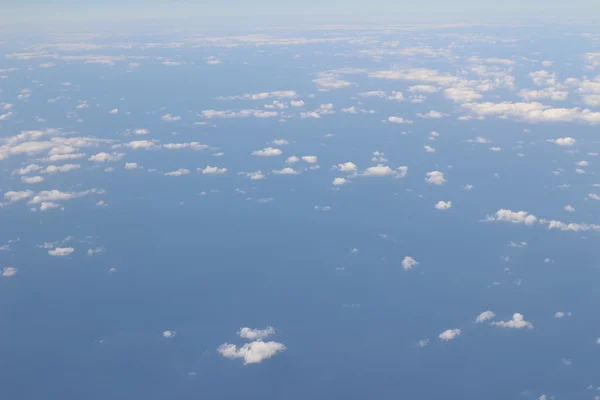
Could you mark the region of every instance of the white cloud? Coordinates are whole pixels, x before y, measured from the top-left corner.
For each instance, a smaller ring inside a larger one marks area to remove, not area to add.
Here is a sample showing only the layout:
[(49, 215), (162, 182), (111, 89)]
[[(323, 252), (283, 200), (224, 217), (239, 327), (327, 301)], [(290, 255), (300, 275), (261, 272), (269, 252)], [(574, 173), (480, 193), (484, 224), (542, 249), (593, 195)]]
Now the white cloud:
[(302, 160), (308, 163), (313, 164), (317, 163), (317, 156), (304, 156), (303, 155)]
[(297, 175), (300, 173), (290, 167), (286, 167), (280, 170), (275, 170), (271, 171), (275, 174), (280, 175)]
[(189, 142), (185, 143), (173, 143), (163, 144), (164, 149), (173, 150), (188, 149), (197, 150), (201, 150), (209, 148), (209, 146), (198, 142)]
[(523, 89), (518, 92), (518, 96), (522, 98), (527, 101), (546, 99), (546, 98), (555, 101), (563, 101), (567, 99), (569, 93), (565, 91), (556, 90), (554, 87), (550, 87), (545, 89), (537, 90), (533, 90)]
[(430, 184), (441, 185), (447, 181), (444, 177), (444, 173), (439, 171), (430, 171), (432, 172), (427, 172), (426, 175), (425, 181)]
[(458, 329), (449, 329), (439, 334), (439, 339), (443, 341), (449, 341), (454, 339), (460, 335), (462, 330)]
[(248, 177), (252, 180), (260, 180), (265, 179), (265, 175), (260, 171), (254, 171), (256, 172), (252, 172), (242, 173), (242, 174)]
[(207, 167), (203, 169), (198, 169), (200, 170), (202, 174), (211, 175), (216, 175), (223, 174), (227, 172), (227, 168), (219, 168), (215, 166), (214, 167), (210, 166), (207, 166)]
[(290, 144), (288, 140), (282, 139), (275, 139), (277, 140), (273, 140), (270, 144), (277, 146), (289, 145)]
[(409, 92), (414, 93), (423, 93), (432, 94), (440, 91), (442, 89), (440, 88), (435, 86), (429, 85), (413, 85), (415, 86), (410, 86), (408, 89)]
[(314, 209), (318, 211), (326, 212), (331, 210), (333, 208), (330, 206), (325, 206), (317, 205), (313, 207), (315, 208)]
[(452, 202), (450, 201), (438, 201), (440, 202), (436, 203), (435, 208), (439, 210), (447, 210), (451, 208), (452, 206)]
[(163, 335), (163, 337), (168, 339), (172, 338), (176, 336), (176, 332), (175, 331), (167, 330), (168, 331), (164, 331), (162, 335)]
[(74, 248), (69, 247), (65, 248), (55, 247), (57, 248), (48, 251), (48, 254), (52, 256), (61, 256), (59, 257), (67, 256), (71, 254), (75, 251)]
[(287, 158), (285, 162), (289, 164), (293, 164), (299, 161), (301, 159), (296, 156), (291, 156)]
[(137, 135), (146, 135), (150, 133), (151, 132), (147, 129), (143, 128), (138, 128), (140, 129), (135, 129), (134, 132)]
[(81, 165), (77, 164), (65, 164), (61, 166), (50, 165), (40, 171), (40, 173), (47, 174), (54, 174), (60, 172), (67, 172), (75, 169), (79, 169)]
[(111, 110), (110, 109), (109, 114), (113, 114), (114, 115), (119, 113), (119, 110), (116, 108)]
[(502, 149), (500, 147), (494, 146), (496, 147), (492, 147), (488, 150), (490, 150), (494, 152), (500, 152)]
[(351, 181), (341, 177), (338, 177), (333, 180), (332, 184), (337, 186), (344, 185), (350, 183), (351, 183)]
[(415, 259), (409, 256), (405, 256), (401, 264), (404, 270), (408, 270), (411, 269), (419, 264)]
[(333, 73), (323, 72), (317, 74), (317, 78), (312, 81), (320, 87), (320, 88), (325, 90), (346, 88), (353, 85), (351, 82), (340, 79), (337, 74)]
[(537, 221), (537, 217), (525, 211), (514, 212), (510, 210), (506, 209), (499, 209), (495, 214), (486, 217), (486, 221), (499, 221), (515, 223), (519, 224), (523, 223), (527, 225), (534, 225)]
[(239, 332), (239, 336), (244, 339), (253, 340), (262, 340), (270, 335), (274, 334), (275, 332), (274, 328), (270, 327), (263, 329), (252, 329), (247, 327), (243, 327)]
[(483, 103), (472, 103), (462, 104), (463, 109), (473, 114), (481, 116), (496, 116), (500, 118), (507, 118), (512, 117), (531, 122), (585, 122), (593, 124), (600, 123), (600, 112), (594, 112), (588, 109), (574, 108), (555, 108), (536, 102), (519, 102), (515, 103), (507, 101), (500, 103), (485, 102)]
[(297, 101), (293, 100), (290, 103), (291, 106), (294, 107), (303, 107), (305, 105), (304, 101), (300, 100)]
[(426, 145), (425, 144), (424, 148), (426, 152), (431, 153), (435, 153), (436, 151), (433, 147)]
[(505, 328), (510, 328), (519, 329), (524, 328), (533, 329), (533, 324), (525, 320), (523, 315), (519, 313), (514, 313), (512, 319), (508, 321), (491, 322), (491, 326), (492, 325)]
[(181, 117), (179, 116), (175, 116), (171, 114), (166, 114), (161, 117), (162, 120), (168, 122), (172, 122), (181, 120)]
[(482, 323), (488, 320), (492, 319), (497, 315), (491, 311), (486, 311), (481, 313), (476, 317), (475, 322), (478, 323)]
[(287, 349), (282, 343), (272, 341), (268, 342), (265, 342), (257, 340), (243, 345), (239, 348), (235, 345), (226, 343), (220, 346), (217, 350), (224, 358), (235, 359), (239, 358), (244, 360), (245, 365), (250, 364), (259, 363)]
[(573, 206), (569, 205), (566, 205), (564, 208), (565, 211), (570, 212), (575, 212), (576, 210)]
[(256, 93), (247, 93), (243, 95), (224, 97), (219, 97), (218, 100), (263, 100), (271, 98), (284, 99), (293, 99), (298, 97), (297, 91), (289, 90), (283, 90), (281, 91), (264, 92)]
[(106, 162), (111, 162), (120, 160), (124, 154), (122, 153), (114, 153), (110, 154), (105, 152), (101, 152), (91, 156), (88, 160), (90, 161), (103, 163)]
[(34, 192), (30, 190), (25, 190), (27, 191), (9, 191), (4, 193), (4, 199), (7, 204), (9, 204), (20, 201), (24, 200), (32, 196), (33, 196)]
[(380, 165), (370, 167), (365, 170), (362, 174), (362, 176), (385, 176), (394, 175), (397, 173), (393, 169), (388, 166), (384, 166), (383, 164), (378, 164)]
[(426, 339), (419, 340), (418, 344), (417, 345), (422, 348), (428, 345), (429, 343), (429, 339), (426, 338)]
[(141, 140), (137, 141), (132, 141), (128, 143), (121, 145), (135, 150), (140, 149), (147, 149), (152, 148), (156, 146), (156, 143), (153, 141), (143, 140)]
[(388, 116), (387, 122), (391, 123), (402, 124), (412, 124), (413, 122), (413, 121), (405, 119), (401, 117), (394, 116), (390, 116), (389, 118)]
[(556, 75), (547, 71), (543, 70), (533, 72), (528, 75), (532, 79), (533, 83), (539, 86), (552, 86), (556, 85)]
[(571, 137), (562, 137), (564, 138), (559, 138), (547, 140), (550, 142), (561, 146), (571, 146), (575, 144), (577, 140)]
[(345, 162), (347, 163), (343, 163), (339, 164), (336, 166), (334, 168), (342, 172), (356, 172), (357, 170), (357, 165), (351, 162)]
[(36, 184), (40, 183), (44, 181), (44, 177), (40, 176), (32, 176), (30, 177), (26, 176), (22, 176), (21, 179), (22, 182), (28, 184)]
[(268, 147), (261, 150), (258, 150), (251, 153), (251, 155), (258, 156), (278, 156), (283, 154), (283, 152), (279, 149), (271, 147)]
[(29, 202), (29, 204), (39, 204), (45, 202), (66, 201), (85, 196), (92, 194), (102, 194), (104, 191), (93, 188), (91, 189), (79, 192), (62, 192), (56, 189), (52, 190), (47, 190), (38, 192)]
[(168, 172), (163, 175), (166, 176), (174, 176), (178, 177), (180, 176), (187, 175), (191, 172), (189, 170), (184, 168), (181, 168), (174, 171)]
[(450, 100), (459, 103), (466, 103), (475, 101), (483, 98), (483, 95), (470, 88), (466, 87), (451, 87), (453, 88), (448, 88), (444, 90), (444, 96)]
[(16, 275), (17, 271), (17, 269), (13, 267), (4, 267), (2, 271), (2, 276), (5, 277), (11, 277)]
[(263, 118), (267, 118), (276, 117), (279, 115), (277, 111), (268, 111), (252, 109), (243, 109), (238, 111), (226, 110), (204, 110), (201, 112), (201, 116), (208, 119), (213, 118), (244, 118), (248, 117)]
[(424, 113), (417, 113), (417, 116), (421, 118), (428, 119), (437, 119), (442, 118), (449, 115), (438, 111), (432, 110), (427, 113), (423, 114)]
[(134, 162), (129, 162), (124, 165), (125, 169), (135, 169), (139, 168), (138, 164)]

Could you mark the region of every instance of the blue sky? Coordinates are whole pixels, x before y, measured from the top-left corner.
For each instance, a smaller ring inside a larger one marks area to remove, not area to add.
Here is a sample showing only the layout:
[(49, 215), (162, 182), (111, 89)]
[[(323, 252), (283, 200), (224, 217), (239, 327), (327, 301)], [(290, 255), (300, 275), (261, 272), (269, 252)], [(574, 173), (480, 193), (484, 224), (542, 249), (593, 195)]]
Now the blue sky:
[(299, 13), (318, 14), (369, 14), (381, 16), (388, 16), (393, 13), (402, 18), (407, 13), (424, 18), (451, 16), (455, 18), (475, 17), (489, 19), (500, 15), (516, 17), (522, 17), (524, 12), (529, 17), (544, 15), (565, 15), (590, 18), (590, 13), (600, 10), (598, 3), (590, 0), (578, 0), (569, 2), (550, 0), (534, 0), (525, 2), (514, 0), (487, 2), (471, 0), (463, 0), (450, 2), (439, 0), (393, 2), (378, 0), (368, 2), (351, 0), (347, 1), (335, 0), (322, 1), (310, 0), (299, 2), (284, 2), (272, 0), (244, 1), (240, 0), (204, 1), (179, 0), (175, 1), (152, 0), (146, 1), (131, 0), (119, 1), (111, 0), (107, 1), (87, 0), (78, 1), (68, 0), (60, 0), (50, 3), (40, 0), (24, 0), (3, 5), (3, 21), (49, 21), (69, 19), (115, 19), (205, 16), (209, 15), (234, 16)]
[(555, 22), (499, 23), (399, 20), (376, 21), (356, 14), (351, 21), (325, 15), (306, 24), (288, 17), (272, 19), (279, 25), (266, 27), (256, 19), (212, 19), (212, 25), (164, 20), (147, 24), (61, 24), (39, 31), (26, 24), (0, 40), (0, 399), (94, 400), (235, 399), (456, 399), (594, 400), (600, 390), (600, 336), (597, 239), (600, 234), (600, 30), (597, 24)]

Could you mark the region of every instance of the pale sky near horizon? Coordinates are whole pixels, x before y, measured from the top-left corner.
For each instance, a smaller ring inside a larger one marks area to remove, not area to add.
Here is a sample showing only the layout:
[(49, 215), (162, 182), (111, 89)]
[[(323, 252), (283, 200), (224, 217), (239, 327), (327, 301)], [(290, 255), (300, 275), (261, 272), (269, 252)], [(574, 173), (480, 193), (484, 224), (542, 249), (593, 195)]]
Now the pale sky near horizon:
[(103, 1), (95, 0), (57, 0), (50, 3), (46, 0), (25, 0), (17, 2), (0, 1), (3, 9), (0, 21), (7, 22), (50, 21), (69, 19), (126, 19), (138, 17), (174, 17), (204, 15), (238, 16), (266, 14), (313, 13), (326, 13), (387, 15), (391, 13), (409, 13), (423, 15), (445, 15), (455, 17), (481, 16), (492, 17), (496, 14), (509, 15), (529, 14), (582, 16), (589, 17), (591, 12), (600, 11), (600, 2), (585, 0), (576, 0), (568, 2), (551, 0), (532, 0), (527, 2), (515, 0), (485, 2), (473, 0), (460, 0), (451, 2), (444, 0), (429, 0), (417, 2), (403, 0), (392, 2), (388, 0), (375, 0), (367, 2), (356, 0), (328, 0), (324, 1), (308, 0), (301, 2), (284, 2), (273, 0), (259, 0), (250, 2), (241, 0), (202, 1), (180, 0), (173, 1), (157, 0), (124, 0), (120, 1), (112, 0)]

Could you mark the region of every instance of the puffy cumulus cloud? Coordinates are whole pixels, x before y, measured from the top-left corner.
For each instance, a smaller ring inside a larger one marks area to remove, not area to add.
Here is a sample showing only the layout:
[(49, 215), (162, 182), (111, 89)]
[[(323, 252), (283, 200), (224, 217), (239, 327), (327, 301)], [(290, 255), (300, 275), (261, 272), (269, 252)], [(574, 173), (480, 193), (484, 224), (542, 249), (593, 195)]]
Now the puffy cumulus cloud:
[(369, 177), (374, 176), (385, 176), (396, 175), (396, 171), (389, 167), (382, 164), (378, 164), (377, 166), (373, 166), (366, 169), (362, 174), (362, 176), (365, 176)]
[(391, 116), (389, 117), (388, 117), (386, 121), (390, 123), (401, 124), (412, 124), (413, 122), (413, 121), (402, 118), (404, 117)]
[(101, 152), (93, 155), (88, 159), (90, 161), (102, 163), (107, 162), (112, 162), (120, 160), (124, 155), (124, 153), (118, 153), (114, 152), (111, 154), (105, 152)]
[(268, 327), (264, 329), (253, 329), (246, 327), (240, 329), (238, 333), (241, 338), (251, 340), (262, 340), (270, 335), (275, 334), (275, 329), (272, 327)]
[(351, 183), (351, 181), (347, 179), (340, 177), (338, 177), (334, 179), (332, 183), (333, 185), (338, 186), (344, 185), (350, 183)]
[(225, 343), (220, 346), (217, 350), (223, 357), (230, 359), (244, 359), (244, 365), (259, 363), (274, 356), (275, 355), (286, 350), (286, 346), (281, 343), (273, 341), (265, 342), (259, 340), (244, 344), (239, 349), (236, 345)]
[(30, 190), (25, 190), (27, 191), (9, 191), (4, 193), (4, 199), (6, 204), (9, 204), (24, 200), (34, 195), (34, 192)]
[(364, 114), (374, 114), (376, 113), (375, 110), (369, 110), (357, 108), (356, 106), (351, 106), (353, 107), (343, 108), (341, 109), (342, 113), (355, 114), (363, 113)]
[(104, 191), (93, 188), (91, 189), (79, 192), (64, 192), (55, 189), (53, 190), (39, 191), (29, 202), (29, 204), (40, 204), (44, 202), (68, 201), (73, 199), (82, 197), (87, 196), (93, 194), (103, 194)]
[(576, 210), (573, 206), (569, 205), (566, 205), (564, 208), (565, 211), (570, 212), (575, 212)]
[(202, 169), (198, 169), (202, 174), (209, 175), (216, 175), (223, 174), (227, 172), (227, 168), (219, 168), (215, 166), (207, 166), (206, 168)]
[(250, 117), (261, 118), (269, 118), (276, 117), (280, 114), (276, 111), (268, 111), (253, 109), (244, 109), (236, 111), (230, 110), (214, 110), (203, 110), (200, 115), (204, 118), (210, 119), (213, 118), (219, 118), (223, 119), (232, 118), (246, 118)]
[(533, 329), (533, 324), (525, 320), (523, 315), (519, 313), (514, 313), (511, 320), (507, 321), (503, 321), (493, 322), (490, 324), (492, 325), (504, 328), (522, 329), (523, 328)]
[(311, 164), (316, 164), (318, 160), (317, 156), (303, 156), (302, 159), (304, 161)]
[(293, 100), (289, 102), (292, 107), (303, 107), (305, 104), (303, 100), (296, 100), (298, 101)]
[(299, 172), (290, 167), (286, 167), (280, 170), (273, 170), (272, 172), (277, 175), (298, 175), (299, 173)]
[(209, 146), (198, 142), (187, 142), (185, 143), (175, 143), (163, 144), (163, 148), (170, 150), (190, 149), (193, 150), (201, 150), (209, 148)]
[(291, 143), (287, 140), (283, 139), (275, 139), (277, 140), (273, 140), (270, 144), (277, 146), (281, 146), (288, 145)]
[(490, 311), (484, 311), (477, 316), (475, 320), (476, 323), (482, 323), (489, 320), (494, 318), (496, 316), (494, 312)]
[(499, 103), (488, 102), (480, 103), (470, 103), (462, 104), (463, 109), (472, 114), (483, 116), (495, 116), (501, 118), (508, 118), (512, 117), (530, 122), (582, 122), (594, 124), (600, 123), (600, 112), (594, 112), (588, 109), (574, 108), (555, 108), (536, 102), (512, 102), (506, 101)]
[(322, 72), (317, 74), (317, 78), (313, 79), (313, 82), (322, 90), (338, 89), (350, 87), (354, 83), (341, 79), (338, 74), (329, 72)]
[(575, 139), (571, 137), (564, 137), (562, 138), (550, 139), (547, 141), (561, 146), (572, 146), (576, 144), (576, 139)]
[(289, 164), (293, 164), (301, 160), (296, 156), (291, 156), (287, 158), (285, 162)]
[(331, 210), (332, 208), (331, 206), (327, 206), (317, 205), (313, 207), (315, 208), (314, 209), (318, 211), (326, 212)]
[(26, 166), (12, 171), (12, 174), (26, 175), (32, 172), (36, 172), (44, 168), (36, 164), (31, 164)]
[(262, 157), (271, 156), (279, 156), (283, 154), (283, 152), (279, 149), (271, 147), (268, 147), (261, 150), (258, 150), (251, 153), (251, 155), (258, 156), (264, 156)]
[(527, 101), (546, 99), (549, 99), (555, 101), (563, 101), (567, 99), (569, 93), (565, 91), (561, 91), (551, 87), (539, 90), (535, 90), (523, 89), (518, 92), (518, 96), (522, 98)]
[(167, 330), (162, 333), (163, 337), (169, 339), (174, 338), (176, 336), (176, 332), (171, 330)]
[(539, 86), (553, 86), (557, 84), (555, 72), (554, 74), (544, 70), (541, 70), (530, 73), (529, 76), (533, 82), (535, 84)]
[(447, 210), (451, 208), (452, 206), (452, 202), (450, 201), (438, 201), (440, 202), (436, 203), (435, 208), (439, 210)]
[(125, 164), (124, 168), (127, 169), (135, 169), (139, 168), (139, 165), (137, 163), (133, 162), (129, 162)]
[(589, 231), (600, 232), (600, 225), (583, 223), (566, 223), (561, 221), (555, 220), (540, 219), (539, 222), (540, 224), (547, 225), (549, 230), (556, 229), (563, 231), (570, 231), (574, 232), (585, 231)]
[(265, 179), (265, 175), (259, 170), (259, 171), (252, 172), (248, 172), (242, 173), (240, 174), (244, 175), (252, 180), (260, 180)]
[(419, 264), (415, 259), (409, 256), (405, 256), (401, 264), (404, 270), (408, 270), (413, 268)]
[(347, 162), (345, 163), (341, 163), (336, 166), (332, 167), (342, 172), (356, 172), (357, 170), (357, 165), (351, 162)]
[(61, 205), (51, 202), (41, 202), (40, 205), (40, 211), (45, 211), (53, 209), (61, 207), (59, 206)]
[(57, 256), (62, 257), (67, 256), (71, 254), (75, 251), (75, 249), (71, 247), (62, 248), (58, 247), (55, 248), (48, 251), (48, 254), (52, 256)]
[(168, 172), (163, 175), (166, 176), (173, 176), (177, 177), (185, 175), (187, 175), (191, 172), (189, 170), (184, 168), (181, 168), (174, 171)]
[(40, 173), (47, 174), (54, 174), (60, 172), (67, 172), (75, 169), (79, 169), (81, 165), (77, 164), (67, 164), (60, 166), (50, 165), (43, 169), (39, 171)]
[(22, 182), (26, 184), (36, 184), (40, 183), (44, 181), (44, 177), (40, 176), (30, 176), (32, 177), (26, 176), (22, 176), (21, 179)]
[(436, 151), (433, 147), (426, 145), (425, 144), (424, 148), (426, 152), (431, 153), (435, 153)]
[(16, 275), (17, 273), (17, 269), (13, 267), (4, 267), (2, 271), (2, 276), (5, 277), (11, 277)]
[(444, 177), (444, 173), (436, 170), (436, 171), (427, 172), (426, 175), (425, 181), (429, 184), (441, 185), (445, 183), (447, 181)]
[(143, 128), (139, 128), (134, 130), (134, 134), (139, 135), (146, 135), (150, 133), (151, 132), (147, 129)]
[(505, 59), (496, 57), (486, 58), (485, 61), (487, 63), (497, 64), (508, 65), (514, 65), (515, 63), (515, 61), (510, 59)]
[(173, 122), (181, 120), (181, 117), (179, 116), (175, 116), (171, 114), (166, 114), (161, 117), (161, 119), (164, 121), (169, 122)]
[(516, 212), (506, 209), (500, 209), (492, 215), (488, 215), (486, 218), (486, 221), (494, 221), (509, 222), (517, 224), (534, 225), (537, 221), (537, 217), (525, 211), (520, 211)]
[(453, 101), (457, 103), (466, 103), (475, 101), (483, 98), (483, 95), (479, 93), (473, 89), (468, 87), (452, 87), (444, 90), (444, 96), (448, 99)]
[(421, 118), (428, 119), (437, 119), (442, 118), (446, 116), (448, 116), (449, 115), (438, 111), (432, 110), (427, 113), (417, 113), (417, 116)]
[(263, 100), (272, 98), (283, 99), (294, 99), (298, 97), (297, 91), (289, 90), (284, 90), (280, 91), (265, 92), (255, 93), (247, 93), (243, 95), (230, 96), (224, 97), (218, 97), (217, 100)]
[(385, 98), (387, 95), (385, 91), (381, 90), (375, 90), (377, 91), (373, 91), (363, 92), (359, 93), (359, 96), (368, 97), (374, 97)]
[(438, 335), (439, 339), (443, 341), (449, 341), (454, 339), (460, 335), (462, 330), (458, 329), (449, 329)]
[(320, 116), (334, 114), (335, 112), (333, 108), (333, 104), (329, 103), (327, 104), (321, 104), (318, 109), (314, 111), (304, 112), (300, 113), (300, 117), (303, 118), (313, 118), (318, 119), (322, 117)]

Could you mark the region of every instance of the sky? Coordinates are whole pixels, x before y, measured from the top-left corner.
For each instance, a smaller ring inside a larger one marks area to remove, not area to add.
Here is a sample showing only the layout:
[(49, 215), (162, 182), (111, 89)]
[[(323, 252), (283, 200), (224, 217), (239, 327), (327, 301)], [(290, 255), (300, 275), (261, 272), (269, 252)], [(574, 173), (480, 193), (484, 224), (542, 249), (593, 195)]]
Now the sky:
[(241, 0), (206, 1), (178, 0), (174, 1), (154, 0), (143, 1), (137, 0), (109, 1), (89, 0), (58, 0), (50, 3), (42, 0), (25, 0), (17, 2), (8, 1), (3, 6), (2, 21), (7, 23), (26, 22), (51, 22), (67, 20), (116, 20), (145, 18), (227, 16), (246, 16), (292, 14), (331, 14), (389, 16), (391, 12), (395, 18), (405, 18), (408, 14), (412, 18), (452, 17), (458, 19), (467, 18), (490, 19), (500, 17), (521, 18), (525, 15), (531, 18), (539, 18), (547, 15), (592, 18), (591, 13), (600, 11), (600, 4), (591, 0), (578, 0), (567, 2), (556, 0), (542, 0), (520, 1), (516, 0), (498, 1), (489, 1), (461, 0), (450, 2), (442, 0), (404, 1), (391, 2), (383, 0), (376, 0), (367, 2), (355, 0), (330, 0), (324, 1), (310, 0), (299, 2), (284, 2), (273, 0), (259, 0), (250, 2)]
[(212, 24), (182, 24), (167, 17), (150, 23), (53, 24), (52, 28), (14, 30), (0, 41), (0, 398), (61, 400), (264, 399), (439, 399), (599, 400), (600, 334), (597, 246), (600, 233), (600, 30), (597, 24), (531, 20), (498, 22), (442, 20), (378, 20), (356, 13), (350, 22), (325, 14), (307, 23), (288, 18), (266, 27), (259, 18), (212, 18)]

